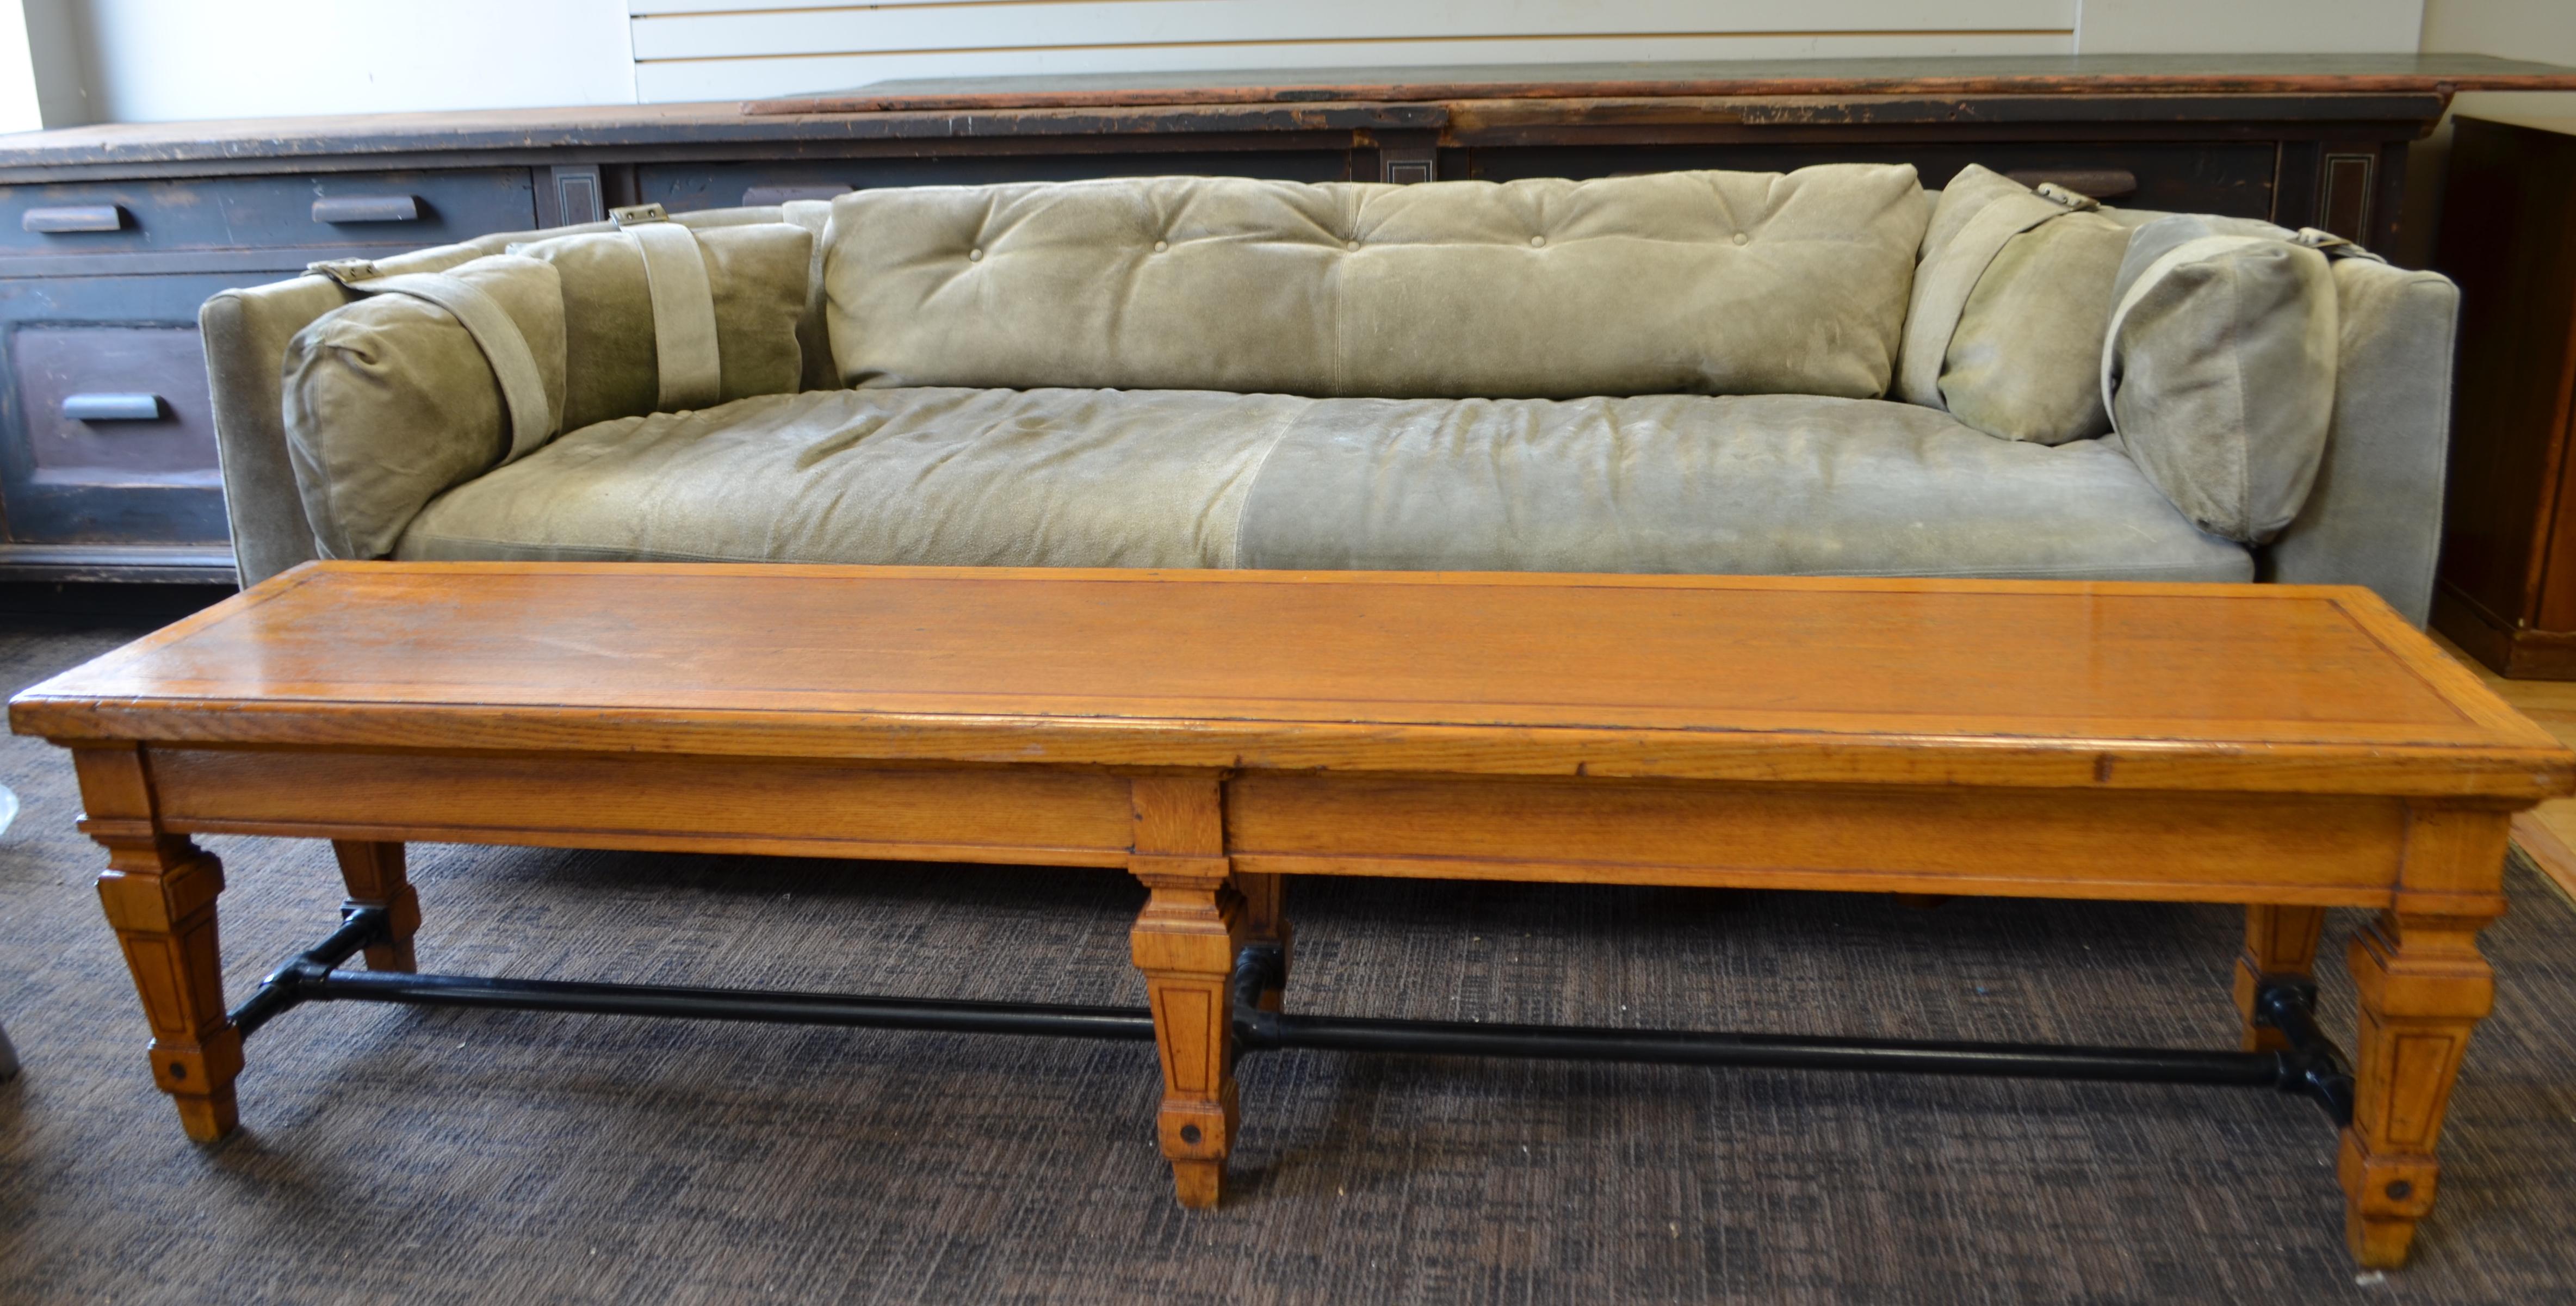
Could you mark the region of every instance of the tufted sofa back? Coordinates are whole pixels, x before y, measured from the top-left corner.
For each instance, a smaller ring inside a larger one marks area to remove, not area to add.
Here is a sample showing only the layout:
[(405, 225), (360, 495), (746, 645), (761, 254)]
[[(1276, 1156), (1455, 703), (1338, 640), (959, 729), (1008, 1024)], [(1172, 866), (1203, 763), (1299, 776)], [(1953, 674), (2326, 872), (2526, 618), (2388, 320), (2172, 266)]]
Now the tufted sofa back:
[(1928, 206), (1910, 165), (1825, 165), (1783, 174), (1684, 172), (1600, 179), (1386, 185), (1194, 177), (860, 191), (834, 199), (823, 273), (831, 351), (849, 386), (1118, 387), (1388, 397), (1569, 397), (1650, 393), (1881, 395), (1888, 389)]

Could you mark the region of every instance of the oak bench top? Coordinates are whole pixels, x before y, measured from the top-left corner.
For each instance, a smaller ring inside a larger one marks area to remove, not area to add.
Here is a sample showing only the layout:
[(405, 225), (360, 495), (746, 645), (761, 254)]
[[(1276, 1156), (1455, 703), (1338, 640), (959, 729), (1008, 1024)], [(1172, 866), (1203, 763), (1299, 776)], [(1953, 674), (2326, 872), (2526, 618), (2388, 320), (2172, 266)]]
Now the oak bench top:
[(2485, 797), (2521, 802), (2576, 791), (2576, 755), (2516, 713), (2367, 590), (2345, 587), (1735, 577), (616, 564), (311, 563), (24, 692), (10, 704), (13, 729), (60, 739), (215, 745), (739, 755), (1020, 763)]

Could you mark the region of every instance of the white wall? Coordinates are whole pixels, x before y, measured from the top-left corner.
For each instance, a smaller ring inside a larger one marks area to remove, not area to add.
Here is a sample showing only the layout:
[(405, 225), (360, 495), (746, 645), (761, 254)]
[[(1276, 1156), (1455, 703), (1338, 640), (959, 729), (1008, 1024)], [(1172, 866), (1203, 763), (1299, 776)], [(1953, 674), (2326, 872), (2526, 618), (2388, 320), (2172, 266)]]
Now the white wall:
[(44, 126), (39, 89), (22, 5), (14, 0), (0, 3), (0, 132), (18, 132), (40, 129)]
[(2078, 0), (1805, 0), (1410, 0), (1097, 0), (1001, 5), (943, 0), (887, 6), (828, 0), (633, 0), (637, 90), (648, 101), (734, 98), (855, 86), (882, 79), (1153, 70), (1299, 68), (1526, 62), (2067, 52), (2072, 46)]
[[(2426, 0), (2420, 48), (2429, 52), (2482, 53), (2576, 65), (2576, 0)], [(2412, 267), (2427, 264), (2437, 243), (2452, 124), (2446, 119), (2432, 136), (2409, 151), (2404, 225), (2392, 257)], [(2576, 93), (2483, 93), (2460, 94), (2453, 102), (2453, 114), (2562, 117), (2576, 120)]]
[(624, 0), (75, 0), (81, 10), (86, 82), (95, 122), (622, 103), (635, 100)]
[[(2576, 64), (2576, 0), (2426, 0), (2420, 48), (2429, 51), (2486, 53), (2563, 64)], [(2576, 115), (2576, 94), (2466, 93), (2455, 100), (2455, 111), (2476, 114), (2521, 114)]]
[[(1571, 0), (902, 0), (893, 4), (831, 0), (0, 0), (0, 130), (27, 74), (13, 72), (8, 18), (23, 5), (45, 124), (720, 99), (843, 88), (889, 78), (1121, 71), (1797, 57), (2188, 51), (2409, 51), (2438, 25), (2425, 0)], [(2553, 6), (2576, 14), (2572, 0), (2429, 0), (2434, 11)], [(51, 38), (66, 52), (49, 58), (41, 45)]]
[(646, 101), (738, 98), (850, 87), (884, 79), (1045, 73), (1588, 61), (2176, 51), (2412, 52), (2423, 21), (2423, 0), (1804, 0), (1326, 0), (1081, 0), (1033, 5), (934, 0), (888, 5), (831, 0), (632, 0), (637, 92)]
[(2076, 48), (2083, 53), (2410, 53), (2415, 51), (2427, 0), (2080, 0)]

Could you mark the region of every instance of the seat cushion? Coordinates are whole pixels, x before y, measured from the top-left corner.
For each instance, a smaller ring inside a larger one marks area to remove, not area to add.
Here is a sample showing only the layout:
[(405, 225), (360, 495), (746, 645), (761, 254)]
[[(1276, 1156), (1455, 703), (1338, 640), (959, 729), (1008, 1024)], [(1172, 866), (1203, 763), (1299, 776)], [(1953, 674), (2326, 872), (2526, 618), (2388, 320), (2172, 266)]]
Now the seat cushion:
[(2053, 447), (1996, 440), (1929, 409), (1889, 402), (1798, 397), (1664, 396), (1566, 401), (1313, 399), (1214, 392), (915, 388), (808, 393), (595, 425), (442, 496), (416, 518), (396, 556), (423, 559), (671, 559), (975, 565), (1175, 566), (2003, 576), (2250, 580), (2248, 553), (2193, 530), (2120, 453), (2098, 440)]
[(2100, 439), (2051, 447), (1994, 438), (1931, 409), (1896, 402), (1796, 396), (1650, 396), (1561, 402), (1472, 400), (1441, 404), (1348, 400), (1316, 405), (1270, 456), (1244, 510), (1242, 566), (1270, 568), (1471, 569), (1828, 575), (1892, 575), (2245, 581), (2253, 577), (2247, 551), (2194, 530), (2122, 454)]
[(406, 559), (628, 559), (1046, 566), (1223, 567), (1238, 565), (1234, 531), (1257, 464), (1306, 401), (1205, 391), (919, 389), (815, 392), (748, 399), (708, 410), (607, 421), (560, 438), (537, 457), (503, 468), (428, 505), (395, 554)]

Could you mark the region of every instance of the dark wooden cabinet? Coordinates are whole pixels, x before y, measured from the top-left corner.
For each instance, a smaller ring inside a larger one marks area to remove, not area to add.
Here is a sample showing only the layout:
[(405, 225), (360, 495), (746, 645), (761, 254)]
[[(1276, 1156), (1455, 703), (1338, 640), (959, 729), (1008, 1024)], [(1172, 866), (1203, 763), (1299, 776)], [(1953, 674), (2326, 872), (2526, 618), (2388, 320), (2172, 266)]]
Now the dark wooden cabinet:
[(2395, 235), (2406, 145), (2431, 130), (2455, 89), (2576, 89), (2576, 72), (2463, 55), (2408, 59), (2267, 57), (1957, 60), (1427, 70), (1417, 74), (1212, 75), (1203, 79), (1006, 79), (964, 87), (897, 84), (789, 101), (84, 128), (11, 137), (0, 148), (0, 575), (215, 580), (230, 570), (193, 318), (213, 290), (288, 276), (313, 259), (388, 253), (499, 231), (594, 221), (613, 205), (655, 201), (680, 211), (831, 195), (845, 188), (1172, 173), (1395, 182), (1595, 176), (1683, 168), (1783, 169), (1831, 161), (1912, 162), (1936, 186), (1972, 161), (2133, 206), (2266, 217), (2386, 245)]
[(2491, 121), (2463, 116), (2455, 127), (2435, 266), (2461, 283), (2464, 302), (2443, 545), (2433, 624), (2490, 667), (2510, 676), (2576, 680), (2576, 460), (2568, 456), (2576, 431), (2576, 121)]

